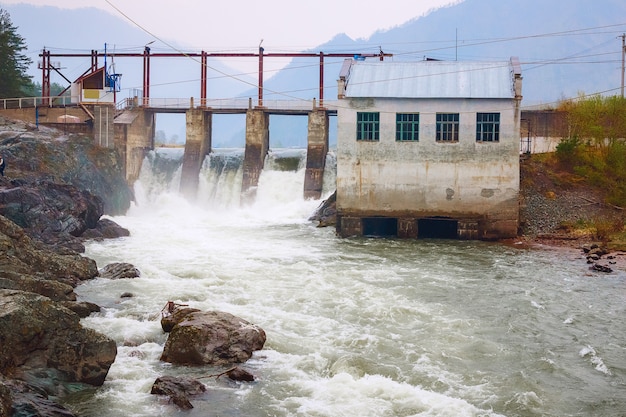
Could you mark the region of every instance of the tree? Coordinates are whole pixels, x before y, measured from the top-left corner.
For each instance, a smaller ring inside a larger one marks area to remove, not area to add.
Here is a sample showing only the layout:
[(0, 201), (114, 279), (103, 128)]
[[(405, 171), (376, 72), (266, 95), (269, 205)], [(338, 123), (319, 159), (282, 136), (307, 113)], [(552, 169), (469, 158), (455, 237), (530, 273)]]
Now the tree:
[(9, 13), (5, 10), (0, 8), (0, 98), (20, 97), (24, 94), (24, 90), (32, 84), (31, 78), (26, 74), (28, 67), (32, 61), (22, 53), (26, 48), (25, 40), (17, 32), (17, 28), (12, 24)]
[[(37, 82), (31, 82), (26, 86), (22, 90), (26, 97), (40, 97), (42, 93), (42, 88), (41, 83)], [(50, 96), (54, 97), (60, 95), (61, 92), (65, 91), (63, 95), (69, 97), (70, 93), (63, 85), (53, 82), (50, 87)]]

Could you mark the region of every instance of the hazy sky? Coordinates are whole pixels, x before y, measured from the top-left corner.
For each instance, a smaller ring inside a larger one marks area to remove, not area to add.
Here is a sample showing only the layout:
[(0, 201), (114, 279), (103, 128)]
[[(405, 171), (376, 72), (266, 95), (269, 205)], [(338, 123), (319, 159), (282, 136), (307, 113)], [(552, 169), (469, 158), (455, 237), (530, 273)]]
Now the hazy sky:
[(218, 1), (198, 0), (0, 0), (0, 4), (25, 3), (35, 5), (45, 5), (66, 8), (97, 7), (123, 19), (130, 20), (156, 37), (206, 49), (219, 48), (244, 48), (257, 47), (263, 38), (263, 46), (269, 50), (302, 50), (311, 48), (326, 42), (339, 33), (344, 33), (353, 38), (367, 38), (378, 29), (387, 29), (404, 23), (432, 9), (460, 1), (454, 0), (332, 0), (299, 1), (295, 0), (222, 0)]

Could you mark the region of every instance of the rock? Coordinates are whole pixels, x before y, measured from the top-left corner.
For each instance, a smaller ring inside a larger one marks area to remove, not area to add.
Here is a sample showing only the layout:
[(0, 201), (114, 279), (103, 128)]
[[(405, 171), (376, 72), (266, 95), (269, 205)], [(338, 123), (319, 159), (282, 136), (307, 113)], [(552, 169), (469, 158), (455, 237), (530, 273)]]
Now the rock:
[(11, 180), (8, 184), (5, 180), (0, 188), (0, 214), (8, 218), (26, 230), (31, 237), (35, 237), (48, 244), (62, 244), (66, 241), (70, 242), (90, 228), (95, 228), (99, 219), (103, 214), (104, 207), (101, 199), (86, 191), (82, 191), (71, 185), (39, 180), (29, 182), (25, 180)]
[(606, 273), (610, 273), (613, 272), (612, 268), (609, 267), (605, 265), (597, 264), (598, 263), (594, 264), (589, 268), (595, 271)]
[(73, 290), (73, 286), (49, 279), (31, 276), (24, 274), (17, 273), (13, 271), (4, 271), (4, 278), (0, 278), (0, 288), (26, 291), (36, 293), (47, 297), (55, 301), (64, 301), (71, 302), (76, 300), (76, 295)]
[(200, 310), (195, 308), (191, 308), (186, 305), (177, 304), (169, 300), (168, 302), (161, 312), (162, 314), (161, 325), (164, 332), (169, 333), (175, 325), (179, 323), (184, 320), (187, 315), (194, 312), (199, 312)]
[[(30, 238), (22, 228), (3, 216), (0, 216), (0, 272), (3, 272), (3, 278), (14, 282), (13, 286), (7, 286), (6, 281), (3, 287), (37, 292), (55, 299), (64, 300), (71, 300), (76, 298), (68, 287), (75, 287), (78, 282), (94, 278), (98, 275), (97, 266), (94, 260), (84, 257), (77, 253), (73, 252), (63, 255), (52, 251), (47, 247)], [(65, 284), (65, 286), (46, 282), (46, 280)]]
[(184, 320), (174, 326), (171, 331), (166, 342), (160, 359), (166, 362), (189, 365), (221, 365), (244, 362), (249, 359), (254, 351), (262, 349), (266, 339), (265, 331), (241, 318), (225, 312), (209, 311), (211, 312), (193, 312), (185, 316)]
[(77, 314), (81, 318), (87, 317), (93, 313), (101, 311), (101, 307), (93, 303), (87, 302), (75, 302), (67, 301), (60, 303), (65, 307)]
[(136, 278), (140, 276), (140, 272), (136, 267), (129, 263), (113, 263), (107, 265), (98, 271), (100, 277), (114, 280), (118, 279), (131, 278)]
[(4, 402), (4, 398), (1, 399), (3, 403), (0, 407), (0, 417), (18, 416), (41, 417), (76, 417), (74, 414), (59, 404), (50, 399), (48, 394), (42, 389), (18, 380), (4, 381), (0, 380), (0, 389), (4, 384), (4, 388), (9, 392), (8, 407), (11, 413), (3, 414)]
[(9, 417), (11, 414), (12, 403), (11, 392), (10, 388), (6, 384), (6, 382), (0, 373), (0, 417)]
[(94, 229), (88, 229), (80, 236), (82, 240), (88, 239), (99, 240), (116, 238), (129, 236), (130, 232), (116, 223), (108, 219), (100, 219)]
[(72, 185), (78, 189), (86, 191), (102, 199), (105, 214), (116, 215), (126, 213), (133, 198), (133, 193), (125, 178), (122, 159), (116, 149), (98, 146), (89, 136), (66, 134), (60, 130), (41, 128), (33, 131), (28, 125), (22, 122), (7, 122), (0, 119), (0, 153), (8, 159), (9, 165), (5, 172), (6, 178), (19, 178), (28, 182), (45, 179), (47, 181)]
[(158, 378), (157, 378), (152, 387), (151, 394), (166, 395), (178, 406), (182, 409), (191, 409), (194, 407), (189, 400), (189, 395), (197, 395), (206, 391), (206, 387), (200, 382), (192, 378), (184, 377), (163, 376)]
[(236, 367), (227, 372), (227, 376), (232, 380), (239, 381), (251, 382), (255, 380), (254, 375), (238, 367)]
[(97, 386), (102, 385), (110, 367), (115, 359), (117, 348), (113, 340), (90, 329), (82, 328), (78, 315), (46, 297), (31, 293), (11, 290), (0, 290), (0, 340), (2, 340), (2, 352), (0, 356), (0, 369), (4, 375), (13, 374), (20, 369), (54, 368), (62, 372), (72, 381), (81, 382)]
[(311, 221), (318, 221), (318, 227), (336, 226), (336, 190), (328, 199), (324, 200), (309, 219)]

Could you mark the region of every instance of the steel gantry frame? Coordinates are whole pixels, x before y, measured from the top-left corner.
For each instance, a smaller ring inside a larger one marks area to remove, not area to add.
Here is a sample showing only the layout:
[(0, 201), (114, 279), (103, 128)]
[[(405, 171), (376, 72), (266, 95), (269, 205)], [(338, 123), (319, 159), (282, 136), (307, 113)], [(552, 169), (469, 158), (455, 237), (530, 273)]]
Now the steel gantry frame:
[(257, 53), (215, 53), (206, 51), (187, 53), (182, 52), (170, 53), (152, 53), (150, 47), (146, 45), (142, 53), (102, 53), (92, 49), (91, 54), (79, 53), (52, 53), (44, 49), (40, 55), (42, 59), (42, 97), (45, 101), (50, 95), (50, 71), (54, 70), (67, 80), (60, 71), (51, 64), (51, 58), (80, 58), (91, 57), (91, 66), (81, 77), (97, 69), (99, 57), (130, 57), (143, 58), (143, 93), (142, 102), (145, 107), (149, 104), (150, 94), (150, 67), (152, 58), (200, 58), (201, 72), (200, 93), (201, 107), (206, 107), (207, 95), (208, 58), (258, 58), (258, 106), (263, 107), (264, 78), (263, 69), (264, 58), (319, 58), (319, 107), (324, 108), (324, 58), (348, 58), (352, 57), (367, 58), (379, 58), (382, 62), (386, 56), (391, 58), (392, 54), (382, 52), (365, 54), (359, 53), (265, 53), (264, 48), (260, 46)]

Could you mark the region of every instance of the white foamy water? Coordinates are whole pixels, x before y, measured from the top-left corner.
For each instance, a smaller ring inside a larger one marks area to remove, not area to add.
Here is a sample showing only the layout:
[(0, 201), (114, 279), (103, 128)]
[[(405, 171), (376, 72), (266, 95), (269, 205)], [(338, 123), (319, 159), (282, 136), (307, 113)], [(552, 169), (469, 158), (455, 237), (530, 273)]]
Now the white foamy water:
[[(201, 178), (198, 202), (189, 203), (176, 192), (180, 176), (175, 163), (161, 171), (148, 160), (137, 186), (137, 202), (126, 215), (112, 219), (131, 231), (131, 237), (89, 244), (85, 253), (102, 267), (111, 262), (131, 262), (142, 272), (139, 279), (112, 281), (98, 278), (77, 288), (80, 299), (98, 303), (104, 310), (83, 320), (84, 324), (117, 340), (118, 354), (103, 387), (69, 398), (68, 405), (80, 416), (320, 416), (442, 416), (623, 416), (626, 412), (626, 379), (625, 278), (623, 273), (604, 275), (590, 273), (577, 253), (517, 249), (494, 243), (454, 241), (382, 239), (339, 239), (331, 228), (317, 228), (307, 219), (320, 202), (302, 200), (303, 168), (292, 171), (267, 170), (262, 173), (255, 205), (239, 208), (238, 193), (241, 181), (236, 151), (225, 151), (205, 163)], [(267, 345), (242, 367), (258, 377), (254, 383), (237, 383), (213, 376), (226, 368), (175, 366), (158, 361), (167, 336), (160, 330), (160, 311), (168, 300), (205, 310), (228, 311), (260, 326), (267, 332)], [(207, 393), (191, 399), (195, 409), (183, 412), (163, 398), (149, 394), (153, 381), (160, 375), (185, 375), (198, 378), (208, 387)], [(133, 298), (119, 298), (125, 291), (133, 294)]]

